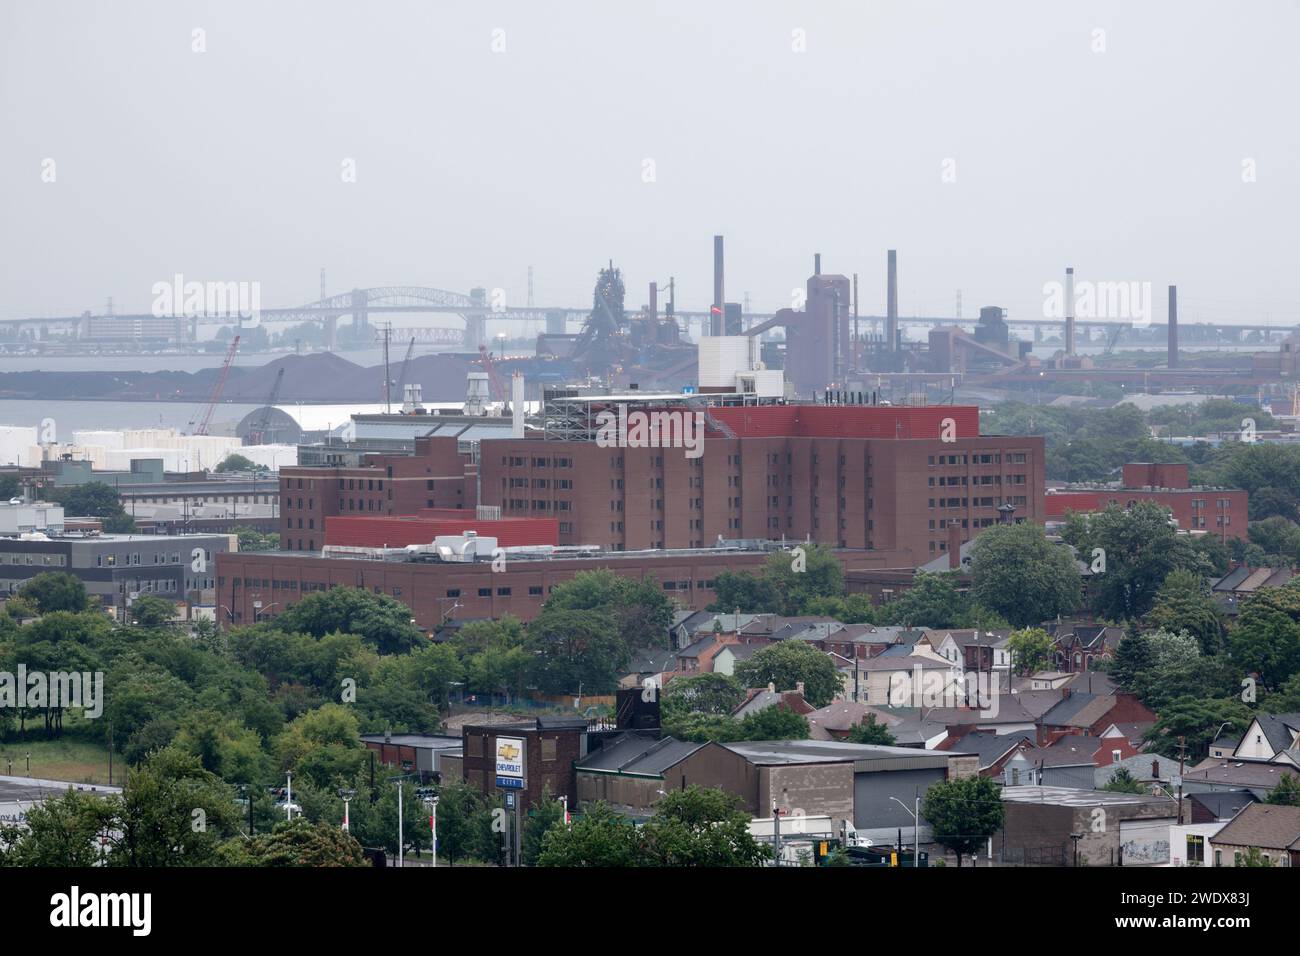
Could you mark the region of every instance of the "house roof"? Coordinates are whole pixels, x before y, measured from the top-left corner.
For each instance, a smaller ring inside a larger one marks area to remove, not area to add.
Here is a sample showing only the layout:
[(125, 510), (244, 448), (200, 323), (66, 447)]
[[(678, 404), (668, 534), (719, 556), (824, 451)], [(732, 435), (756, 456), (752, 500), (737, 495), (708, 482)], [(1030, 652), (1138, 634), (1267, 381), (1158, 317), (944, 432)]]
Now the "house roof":
[(810, 723), (829, 731), (847, 732), (850, 728), (867, 720), (869, 715), (874, 715), (877, 723), (886, 727), (894, 726), (903, 722), (903, 718), (884, 709), (857, 702), (847, 701), (838, 701), (819, 709), (814, 710), (805, 715)]
[(776, 691), (768, 689), (749, 689), (747, 699), (732, 711), (732, 716), (738, 718), (779, 705), (784, 705), (796, 714), (806, 714), (814, 710), (799, 691)]
[(674, 669), (676, 655), (672, 650), (651, 648), (635, 651), (626, 669), (628, 674), (652, 674)]
[(949, 662), (933, 658), (911, 654), (903, 655), (894, 655), (883, 653), (874, 657), (858, 661), (858, 669), (864, 671), (907, 671), (913, 668), (950, 670), (953, 665)]
[(1202, 806), (1218, 820), (1229, 820), (1236, 816), (1243, 808), (1258, 801), (1254, 794), (1247, 790), (1238, 791), (1214, 791), (1190, 794), (1187, 799)]
[(1300, 729), (1300, 714), (1295, 713), (1265, 714), (1255, 714), (1255, 719), (1269, 743), (1274, 751), (1283, 751), (1291, 748)]
[(1079, 807), (1142, 805), (1154, 806), (1161, 804), (1168, 806), (1170, 817), (1174, 816), (1177, 811), (1173, 799), (1165, 797), (1097, 790), (1035, 785), (1004, 787), (1000, 793), (1004, 802), (1033, 803)]
[(1043, 715), (1060, 703), (1064, 696), (1060, 689), (1049, 690), (1023, 691), (1013, 695), (1016, 702), (1020, 704), (1028, 714), (1036, 718)]
[(607, 743), (599, 750), (593, 752), (575, 764), (576, 770), (583, 771), (648, 776), (661, 776), (664, 772), (695, 752), (706, 744), (687, 741), (680, 741), (672, 737), (658, 739), (633, 733), (627, 733), (615, 740)]
[(1009, 752), (1028, 744), (1032, 747), (1034, 736), (1032, 732), (1021, 731), (1000, 735), (985, 731), (974, 731), (954, 741), (951, 748), (945, 745), (942, 749), (953, 749), (978, 756), (981, 770), (988, 768)]
[(1232, 786), (1272, 789), (1284, 773), (1297, 773), (1295, 769), (1282, 764), (1253, 761), (1226, 760), (1222, 758), (1209, 758), (1186, 772), (1183, 777), (1184, 782), (1227, 784)]
[(1031, 765), (1044, 767), (1095, 766), (1095, 756), (1102, 743), (1101, 738), (1078, 735), (1069, 735), (1047, 747), (1036, 747), (1025, 751), (1020, 755)]
[(1285, 849), (1295, 847), (1300, 841), (1300, 807), (1256, 803), (1246, 806), (1212, 838), (1216, 845), (1255, 847), (1267, 849)]
[(927, 629), (925, 636), (936, 648), (944, 642), (947, 637), (951, 637), (957, 646), (963, 648), (970, 646), (1002, 647), (1006, 645), (1012, 632), (1008, 629), (995, 631), (982, 631), (978, 629)]
[(1042, 715), (1042, 723), (1050, 726), (1089, 727), (1113, 708), (1116, 698), (1112, 695), (1096, 695), (1075, 691), (1066, 696), (1055, 706)]
[(950, 757), (962, 752), (941, 752), (902, 747), (858, 744), (838, 741), (766, 741), (729, 743), (720, 745), (756, 765), (787, 765), (853, 762), (857, 770), (878, 769), (916, 769), (924, 767), (946, 767)]

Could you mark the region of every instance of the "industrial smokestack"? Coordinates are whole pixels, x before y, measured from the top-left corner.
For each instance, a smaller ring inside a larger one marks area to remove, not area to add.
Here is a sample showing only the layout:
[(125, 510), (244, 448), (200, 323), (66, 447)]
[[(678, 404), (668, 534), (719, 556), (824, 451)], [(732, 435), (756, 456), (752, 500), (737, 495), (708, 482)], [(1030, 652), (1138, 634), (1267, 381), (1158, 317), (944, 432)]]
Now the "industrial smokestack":
[(898, 330), (896, 249), (887, 251), (887, 300), (886, 347), (888, 352), (894, 352), (897, 348)]
[(821, 276), (821, 253), (815, 253), (814, 262), (814, 276)]
[(1074, 304), (1074, 271), (1072, 267), (1067, 267), (1065, 281), (1065, 351), (1067, 356), (1075, 356), (1075, 327)]
[(1177, 368), (1178, 362), (1177, 290), (1175, 285), (1169, 285), (1168, 290), (1168, 315), (1167, 319), (1168, 331), (1168, 340), (1167, 345), (1168, 353), (1167, 364), (1170, 369)]
[(710, 334), (716, 336), (723, 334), (723, 318), (725, 306), (723, 235), (714, 235), (714, 294), (713, 307), (710, 317)]
[(657, 282), (651, 282), (649, 285), (649, 318), (653, 321), (657, 321), (658, 316), (657, 309)]
[(525, 434), (525, 381), (522, 373), (516, 372), (512, 375), (511, 387), (512, 433), (512, 438), (523, 438)]

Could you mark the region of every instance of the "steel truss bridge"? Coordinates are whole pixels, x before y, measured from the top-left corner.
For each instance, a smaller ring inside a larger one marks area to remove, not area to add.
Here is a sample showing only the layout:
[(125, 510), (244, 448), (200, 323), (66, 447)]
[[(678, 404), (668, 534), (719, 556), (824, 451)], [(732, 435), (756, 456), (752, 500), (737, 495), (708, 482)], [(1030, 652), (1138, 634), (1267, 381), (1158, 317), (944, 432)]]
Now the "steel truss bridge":
[[(462, 328), (441, 324), (404, 325), (393, 329), (397, 340), (413, 338), (422, 343), (458, 345), (471, 349), (489, 345), (486, 322), (543, 323), (548, 334), (566, 333), (590, 314), (589, 307), (511, 307), (493, 299), (487, 289), (473, 289), (467, 294), (420, 286), (384, 286), (352, 290), (292, 308), (260, 308), (260, 322), (283, 324), (318, 322), (325, 326), (330, 346), (335, 345), (338, 321), (344, 318), (363, 325), (393, 314), (442, 315), (459, 319)], [(232, 309), (181, 315), (83, 313), (79, 316), (0, 319), (0, 326), (34, 330), (42, 337), (51, 332), (75, 332), (80, 339), (91, 341), (122, 340), (151, 337), (148, 330), (160, 320), (172, 319), (189, 323), (189, 338), (197, 338), (197, 326), (251, 324)], [(1215, 339), (1233, 343), (1249, 332), (1262, 332), (1271, 339), (1297, 330), (1274, 324), (1184, 324), (1186, 328), (1212, 331)], [(972, 331), (978, 323), (975, 317), (929, 316), (899, 316), (900, 327), (923, 328), (955, 325)], [(1075, 318), (1080, 336), (1099, 338), (1120, 328), (1132, 328), (1132, 321)], [(1064, 330), (1064, 320), (1005, 318), (1009, 328), (1031, 331), (1036, 342), (1045, 330)], [(678, 311), (675, 316), (697, 335), (702, 334), (709, 311)], [(884, 336), (885, 316), (864, 315), (856, 319), (863, 335)], [(745, 313), (745, 327), (772, 319), (772, 313)], [(1152, 323), (1147, 329), (1164, 333), (1164, 323)]]

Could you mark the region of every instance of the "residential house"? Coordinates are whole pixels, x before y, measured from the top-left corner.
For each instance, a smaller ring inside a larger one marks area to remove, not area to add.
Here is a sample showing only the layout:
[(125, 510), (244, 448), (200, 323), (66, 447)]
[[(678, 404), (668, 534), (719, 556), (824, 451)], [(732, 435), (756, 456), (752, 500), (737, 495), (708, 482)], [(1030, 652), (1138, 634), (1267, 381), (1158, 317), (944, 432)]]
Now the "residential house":
[(1252, 804), (1245, 807), (1213, 836), (1214, 866), (1239, 866), (1253, 849), (1276, 866), (1288, 867), (1300, 865), (1300, 807), (1263, 804)]
[(1056, 646), (1056, 669), (1060, 671), (1079, 672), (1091, 670), (1093, 662), (1104, 657), (1112, 656), (1116, 647), (1123, 636), (1123, 629), (1115, 626), (1078, 622), (1048, 622), (1042, 626), (1053, 639)]

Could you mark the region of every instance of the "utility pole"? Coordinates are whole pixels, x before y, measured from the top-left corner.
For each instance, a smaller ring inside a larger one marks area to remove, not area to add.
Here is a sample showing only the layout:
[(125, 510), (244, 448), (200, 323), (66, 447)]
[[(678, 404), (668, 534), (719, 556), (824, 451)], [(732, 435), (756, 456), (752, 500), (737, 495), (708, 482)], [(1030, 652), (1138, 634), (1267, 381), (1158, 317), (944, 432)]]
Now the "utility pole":
[(1177, 800), (1178, 804), (1178, 824), (1182, 826), (1183, 802), (1183, 779), (1186, 745), (1186, 736), (1179, 736), (1179, 780)]

